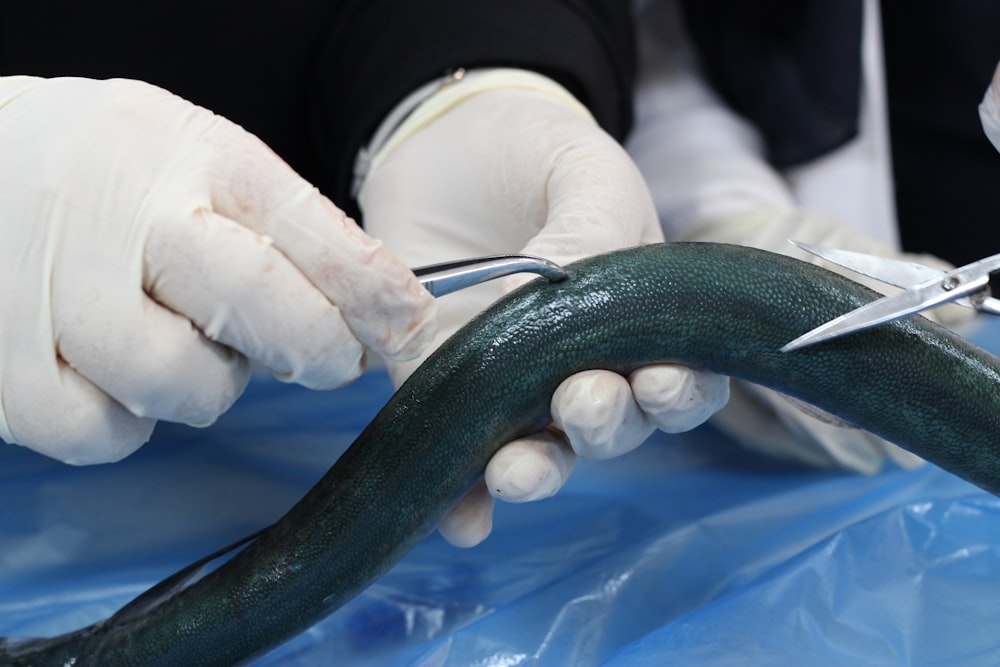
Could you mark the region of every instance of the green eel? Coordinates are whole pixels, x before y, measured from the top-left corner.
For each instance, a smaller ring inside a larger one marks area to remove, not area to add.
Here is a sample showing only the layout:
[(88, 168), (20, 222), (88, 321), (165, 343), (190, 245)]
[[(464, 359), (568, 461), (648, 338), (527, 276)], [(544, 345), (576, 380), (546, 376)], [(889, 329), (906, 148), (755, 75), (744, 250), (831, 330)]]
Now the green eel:
[(660, 244), (609, 253), (572, 264), (563, 283), (536, 280), (504, 298), (450, 339), (414, 373), (326, 475), (286, 514), (225, 563), (185, 588), (162, 584), (104, 622), (54, 638), (6, 642), (0, 649), (0, 665), (230, 665), (244, 662), (284, 642), (340, 607), (390, 568), (431, 531), (454, 502), (480, 479), (488, 460), (501, 444), (548, 424), (550, 397), (561, 380), (582, 369), (603, 368), (623, 373), (652, 362), (678, 362), (766, 385), (809, 403), (898, 444), (995, 494), (1000, 487), (1000, 361), (923, 317), (913, 317), (794, 352), (780, 353), (779, 348), (798, 335), (873, 298), (874, 293), (829, 271), (793, 259), (743, 247), (708, 244)]

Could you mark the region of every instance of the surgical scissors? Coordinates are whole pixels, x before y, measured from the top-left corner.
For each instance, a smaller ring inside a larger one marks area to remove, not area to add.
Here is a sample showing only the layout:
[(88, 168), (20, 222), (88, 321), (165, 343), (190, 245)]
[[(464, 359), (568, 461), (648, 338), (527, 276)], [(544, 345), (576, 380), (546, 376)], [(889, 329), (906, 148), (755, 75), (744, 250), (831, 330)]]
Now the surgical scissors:
[(564, 268), (550, 260), (529, 255), (515, 254), (507, 254), (474, 258), (425, 266), (413, 269), (420, 282), (435, 298), (494, 279), (518, 273), (527, 272), (539, 274), (552, 282), (558, 282), (565, 279), (568, 275)]
[(902, 292), (883, 297), (826, 322), (785, 345), (780, 351), (788, 352), (888, 322), (950, 302), (991, 314), (1000, 315), (1000, 300), (992, 296), (989, 288), (990, 274), (1000, 270), (1000, 254), (990, 256), (972, 263), (947, 271), (908, 261), (791, 241), (796, 246), (814, 255), (855, 272), (904, 289)]

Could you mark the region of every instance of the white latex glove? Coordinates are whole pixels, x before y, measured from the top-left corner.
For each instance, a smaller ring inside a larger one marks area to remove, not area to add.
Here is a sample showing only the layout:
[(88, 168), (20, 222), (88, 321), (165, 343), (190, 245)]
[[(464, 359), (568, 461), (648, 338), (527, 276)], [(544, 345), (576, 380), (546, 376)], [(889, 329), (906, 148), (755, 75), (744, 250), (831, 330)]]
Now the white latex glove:
[[(915, 467), (923, 462), (918, 457), (863, 430), (847, 427), (844, 423), (789, 401), (777, 392), (750, 383), (733, 381), (729, 404), (714, 416), (713, 423), (745, 446), (777, 457), (817, 466), (835, 466), (862, 473), (875, 473), (889, 460), (905, 467)], [(821, 260), (788, 244), (787, 239), (887, 256), (895, 253), (844, 223), (816, 213), (770, 209), (705, 221), (691, 228), (685, 236), (686, 240), (726, 242), (755, 247), (799, 258), (838, 272), (883, 293), (888, 293), (892, 288)], [(944, 324), (955, 324), (968, 319), (973, 311), (957, 306), (947, 306), (928, 314)], [(909, 260), (948, 268), (947, 264), (933, 257), (908, 255)]]
[(155, 87), (137, 81), (0, 77), (0, 438), (75, 464), (116, 461), (146, 442), (157, 419), (206, 426), (235, 401), (248, 381), (250, 361), (263, 365), (280, 378), (320, 389), (347, 383), (362, 371), (365, 345), (396, 359), (416, 356), (433, 335), (433, 303), (409, 271), (253, 136), (226, 120)]
[[(662, 240), (658, 222), (645, 184), (627, 154), (565, 90), (546, 78), (520, 71), (492, 70), (472, 74), (441, 89), (413, 113), (377, 157), (359, 195), (366, 229), (411, 266), (487, 254), (526, 252), (564, 263), (592, 254)], [(491, 529), (492, 495), (514, 502), (551, 496), (565, 483), (576, 455), (600, 458), (618, 455), (638, 445), (656, 428), (677, 432), (695, 427), (725, 403), (728, 393), (727, 379), (670, 365), (641, 369), (628, 378), (604, 371), (587, 372), (568, 379), (552, 397), (553, 429), (503, 446), (488, 465), (484, 488), (475, 489), (438, 528), (454, 544), (470, 546), (484, 539)], [(532, 277), (519, 276), (445, 296), (439, 303), (440, 342), (502, 294)], [(395, 382), (402, 382), (419, 361), (389, 364)]]

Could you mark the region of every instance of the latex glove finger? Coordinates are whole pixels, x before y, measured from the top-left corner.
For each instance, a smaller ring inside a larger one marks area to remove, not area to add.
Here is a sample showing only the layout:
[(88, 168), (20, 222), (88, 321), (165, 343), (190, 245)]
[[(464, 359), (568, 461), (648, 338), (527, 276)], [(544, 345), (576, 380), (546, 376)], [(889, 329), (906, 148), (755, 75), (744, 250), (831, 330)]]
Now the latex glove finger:
[(729, 401), (729, 377), (671, 364), (660, 364), (640, 368), (629, 375), (629, 383), (637, 405), (656, 428), (668, 433), (679, 433), (694, 429), (704, 423)]
[(553, 424), (565, 433), (577, 454), (586, 458), (611, 458), (630, 451), (644, 442), (655, 429), (674, 434), (698, 427), (728, 401), (728, 378), (677, 365), (661, 364), (639, 368), (626, 378), (607, 371), (586, 371), (572, 376), (560, 384), (552, 399)]
[[(181, 224), (163, 224), (153, 227), (146, 251), (148, 289), (153, 298), (190, 318), (206, 336), (238, 351), (274, 373), (280, 379), (319, 389), (329, 389), (355, 379), (363, 370), (364, 350), (335, 306), (298, 271), (267, 239), (216, 213), (199, 211)], [(187, 364), (199, 368), (200, 362), (192, 357)]]
[(501, 447), (488, 464), (483, 481), (461, 499), (438, 525), (438, 530), (444, 538), (455, 546), (466, 547), (475, 546), (488, 536), (492, 527), (492, 512), (495, 498), (501, 498), (509, 502), (524, 502), (552, 496), (566, 483), (575, 462), (575, 456), (563, 438), (548, 429), (511, 442)]
[[(63, 362), (51, 358), (42, 369), (32, 360), (22, 359), (11, 368), (11, 375), (20, 379), (20, 391), (7, 393), (4, 397), (4, 415), (0, 415), (0, 436), (9, 443), (30, 443), (34, 450), (67, 463), (81, 465), (117, 461), (132, 453), (149, 439), (156, 423), (154, 419), (136, 416)], [(45, 403), (34, 400), (34, 396), (46, 396)]]
[[(493, 496), (509, 502), (526, 502), (551, 497), (567, 482), (578, 454), (592, 458), (609, 458), (629, 451), (643, 442), (652, 433), (654, 420), (671, 432), (687, 430), (700, 424), (724, 403), (728, 394), (727, 378), (678, 366), (664, 365), (644, 368), (633, 373), (628, 380), (616, 374), (602, 371), (590, 371), (574, 375), (559, 386), (552, 399), (553, 426), (564, 431), (573, 443), (572, 448), (563, 435), (546, 430), (504, 445), (490, 461), (485, 474), (486, 489)], [(489, 531), (484, 532), (486, 508), (479, 488), (456, 507), (457, 513), (443, 524), (442, 533), (452, 543), (468, 546), (478, 543)], [(647, 417), (634, 399), (630, 383), (634, 384), (636, 396), (652, 417)]]
[(644, 441), (655, 430), (635, 401), (627, 379), (615, 373), (595, 370), (578, 373), (563, 381), (553, 395), (551, 403), (553, 425), (565, 434), (575, 452), (584, 458), (602, 459), (611, 458), (632, 450)]
[(472, 547), (483, 541), (489, 534), (492, 528), (492, 515), (494, 503), (494, 497), (486, 490), (486, 483), (481, 481), (459, 501), (439, 523), (437, 527), (440, 534), (450, 543), (459, 547)]
[(607, 458), (625, 453), (642, 443), (652, 431), (653, 422), (668, 432), (680, 432), (700, 425), (725, 402), (728, 396), (728, 379), (714, 374), (697, 372), (682, 366), (660, 365), (643, 368), (631, 374), (628, 380), (615, 374), (599, 371), (582, 372), (564, 381), (553, 396), (552, 407), (555, 427), (566, 431), (575, 444), (572, 448), (563, 435), (548, 429), (504, 445), (491, 460), (486, 469), (485, 481), (490, 494), (509, 502), (524, 502), (546, 498), (555, 494), (568, 480), (578, 454), (593, 458)]
[[(138, 417), (161, 419), (202, 426), (212, 423), (239, 397), (249, 380), (249, 365), (244, 357), (204, 338), (188, 319), (164, 308), (127, 283), (108, 276), (107, 282), (68, 281), (53, 292), (53, 308), (58, 314), (55, 331), (59, 355), (79, 373)], [(54, 375), (48, 396), (64, 392)], [(13, 434), (21, 441), (25, 439), (11, 417)], [(35, 409), (49, 410), (47, 403)]]
[(507, 443), (493, 457), (486, 468), (485, 479), (489, 494), (509, 502), (527, 502), (553, 496), (568, 480), (576, 461), (576, 456), (563, 436), (547, 429)]

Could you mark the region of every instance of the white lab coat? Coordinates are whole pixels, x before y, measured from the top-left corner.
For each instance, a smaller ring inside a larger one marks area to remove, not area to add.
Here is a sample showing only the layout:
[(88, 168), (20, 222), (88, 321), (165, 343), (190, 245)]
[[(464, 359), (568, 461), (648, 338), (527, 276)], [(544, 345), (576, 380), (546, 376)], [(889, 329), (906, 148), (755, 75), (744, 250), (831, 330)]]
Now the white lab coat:
[(767, 208), (816, 210), (855, 227), (892, 248), (900, 247), (893, 197), (878, 0), (864, 0), (863, 85), (859, 136), (843, 147), (812, 162), (781, 173), (764, 161), (762, 140), (754, 127), (726, 106), (700, 75), (697, 61), (683, 32), (676, 0), (640, 0), (637, 4), (640, 69), (636, 97), (636, 125), (626, 146), (650, 185), (667, 240), (683, 238), (686, 230), (700, 221)]

